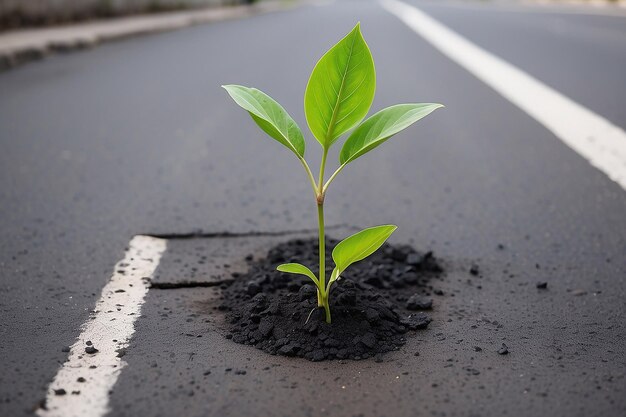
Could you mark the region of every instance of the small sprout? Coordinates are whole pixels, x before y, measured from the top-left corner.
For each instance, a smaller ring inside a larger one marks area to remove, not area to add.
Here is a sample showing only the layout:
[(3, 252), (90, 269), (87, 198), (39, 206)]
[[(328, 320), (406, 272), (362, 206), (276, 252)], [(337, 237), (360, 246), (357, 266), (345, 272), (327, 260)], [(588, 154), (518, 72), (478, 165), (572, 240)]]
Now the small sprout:
[[(319, 238), (319, 267), (317, 276), (307, 267), (298, 263), (287, 263), (277, 266), (278, 271), (307, 276), (316, 285), (318, 306), (324, 308), (326, 322), (331, 323), (329, 296), (333, 285), (350, 265), (369, 256), (384, 244), (397, 227), (393, 225), (383, 225), (365, 229), (343, 240), (333, 249), (332, 256), (335, 266), (327, 282), (326, 279), (325, 250), (324, 202), (328, 187), (345, 166), (383, 143), (393, 136), (442, 106), (434, 103), (421, 103), (399, 104), (381, 110), (364, 121), (373, 101), (376, 88), (376, 74), (372, 56), (358, 24), (317, 62), (307, 84), (304, 100), (304, 107), (307, 123), (313, 135), (322, 147), (322, 158), (317, 180), (314, 176), (305, 158), (305, 142), (303, 133), (297, 124), (281, 105), (260, 90), (237, 85), (227, 85), (223, 86), (236, 103), (248, 112), (257, 125), (271, 137), (294, 153), (304, 167), (315, 196), (318, 212)], [(329, 149), (341, 136), (351, 131), (339, 154), (339, 168), (325, 181), (325, 170)]]

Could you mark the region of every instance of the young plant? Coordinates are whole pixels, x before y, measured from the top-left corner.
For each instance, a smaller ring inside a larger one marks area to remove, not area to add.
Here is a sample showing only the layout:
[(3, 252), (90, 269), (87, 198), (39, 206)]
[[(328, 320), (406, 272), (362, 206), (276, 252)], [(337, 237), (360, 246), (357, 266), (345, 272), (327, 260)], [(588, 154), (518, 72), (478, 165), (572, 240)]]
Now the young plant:
[[(288, 263), (276, 267), (280, 271), (307, 276), (316, 284), (318, 307), (324, 307), (326, 323), (331, 323), (329, 296), (333, 285), (350, 265), (365, 258), (373, 253), (384, 243), (397, 227), (393, 225), (382, 225), (363, 230), (343, 240), (333, 249), (332, 256), (335, 266), (328, 280), (326, 280), (324, 210), (325, 195), (331, 183), (348, 164), (380, 145), (391, 137), (443, 105), (430, 103), (401, 104), (385, 108), (362, 122), (368, 112), (373, 101), (376, 85), (376, 77), (373, 59), (368, 46), (362, 36), (359, 22), (355, 27), (317, 62), (307, 84), (304, 100), (304, 109), (307, 122), (312, 133), (322, 147), (322, 157), (317, 181), (305, 159), (305, 141), (302, 131), (281, 105), (260, 90), (237, 85), (227, 85), (223, 86), (235, 102), (248, 112), (257, 125), (271, 137), (292, 151), (303, 165), (314, 192), (317, 206), (319, 231), (319, 271), (317, 276), (306, 266), (296, 263)], [(325, 170), (328, 153), (331, 147), (342, 135), (352, 129), (339, 154), (339, 167), (325, 182)]]

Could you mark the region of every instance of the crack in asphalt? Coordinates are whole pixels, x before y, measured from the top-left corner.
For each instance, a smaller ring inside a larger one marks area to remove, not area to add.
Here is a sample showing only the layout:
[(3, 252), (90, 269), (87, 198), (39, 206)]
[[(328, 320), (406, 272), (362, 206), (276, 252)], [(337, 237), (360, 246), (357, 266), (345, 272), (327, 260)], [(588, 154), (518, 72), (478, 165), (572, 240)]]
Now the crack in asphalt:
[[(318, 229), (296, 229), (294, 230), (270, 231), (253, 231), (237, 233), (225, 231), (219, 232), (207, 232), (199, 231), (184, 233), (142, 233), (140, 234), (162, 239), (173, 240), (203, 239), (210, 238), (236, 238), (247, 237), (270, 236), (287, 236), (289, 235), (318, 232)], [(339, 224), (337, 225), (327, 226), (326, 229), (331, 230), (342, 228), (354, 229), (357, 230), (354, 226), (350, 226), (346, 224)]]
[(208, 287), (212, 287), (219, 286), (224, 284), (229, 285), (233, 283), (235, 279), (223, 279), (225, 280), (209, 281), (194, 281), (172, 282), (168, 282), (150, 283), (150, 289), (170, 290), (171, 289), (195, 288)]
[[(166, 240), (181, 240), (223, 238), (239, 238), (252, 237), (275, 236), (286, 236), (313, 233), (317, 233), (319, 229), (296, 229), (292, 230), (268, 231), (251, 231), (239, 233), (235, 233), (226, 231), (218, 232), (205, 232), (201, 230), (187, 233), (141, 233), (143, 235)], [(223, 285), (229, 285), (233, 283), (236, 277), (232, 278), (206, 281), (155, 282), (150, 282), (150, 289), (168, 290), (175, 289), (213, 287)], [(326, 230), (335, 230), (343, 228), (348, 229), (358, 229), (356, 227), (345, 224), (329, 225)]]

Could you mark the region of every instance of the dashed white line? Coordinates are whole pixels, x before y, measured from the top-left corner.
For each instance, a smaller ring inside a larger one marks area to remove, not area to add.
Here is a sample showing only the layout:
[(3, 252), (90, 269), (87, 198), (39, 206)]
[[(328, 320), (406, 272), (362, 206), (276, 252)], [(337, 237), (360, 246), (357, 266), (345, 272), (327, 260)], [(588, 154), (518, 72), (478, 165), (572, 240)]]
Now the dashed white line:
[(612, 123), (502, 59), (488, 52), (456, 33), (415, 7), (397, 0), (381, 0), (382, 6), (449, 58), (460, 65), (528, 114), (593, 165), (626, 190), (626, 132)]
[[(145, 236), (135, 236), (130, 242), (124, 259), (117, 263), (109, 283), (104, 287), (94, 312), (89, 321), (83, 325), (81, 334), (70, 349), (68, 360), (62, 365), (49, 387), (44, 408), (37, 409), (37, 414), (42, 417), (100, 417), (108, 412), (109, 394), (126, 363), (122, 358), (123, 349), (128, 346), (129, 341), (134, 332), (134, 322), (139, 317), (142, 304), (149, 287), (149, 281), (157, 267), (166, 248), (166, 240)], [(94, 353), (87, 353), (86, 348), (92, 352), (91, 347), (98, 350)]]

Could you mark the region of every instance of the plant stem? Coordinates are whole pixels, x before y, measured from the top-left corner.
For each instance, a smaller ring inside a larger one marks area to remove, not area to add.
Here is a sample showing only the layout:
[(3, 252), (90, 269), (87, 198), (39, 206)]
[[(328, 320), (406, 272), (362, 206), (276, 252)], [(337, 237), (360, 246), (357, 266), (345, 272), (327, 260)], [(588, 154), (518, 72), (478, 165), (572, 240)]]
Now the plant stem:
[(326, 291), (325, 266), (325, 236), (324, 213), (324, 202), (325, 194), (323, 189), (324, 181), (324, 174), (328, 150), (324, 149), (320, 166), (319, 179), (317, 189), (317, 197), (316, 197), (318, 213), (319, 239), (319, 280), (320, 284), (318, 290), (318, 306), (324, 307), (326, 315), (326, 322), (331, 324), (330, 310), (328, 300), (328, 295)]
[(325, 312), (325, 319), (326, 323), (331, 324), (331, 314), (329, 304), (329, 298), (327, 293), (323, 301), (323, 305)]
[(314, 193), (317, 198), (318, 193), (318, 189), (313, 175), (311, 170), (308, 164), (304, 158), (299, 158), (299, 159), (303, 166), (306, 172), (314, 192)]
[(320, 169), (318, 183), (319, 183), (318, 188), (318, 192), (323, 195), (324, 176), (326, 161), (327, 159), (328, 149), (324, 149), (323, 152), (321, 161), (320, 165)]
[(331, 324), (331, 317), (329, 303), (329, 295), (326, 288), (325, 275), (325, 236), (324, 219), (323, 198), (320, 203), (318, 199), (318, 212), (319, 234), (319, 269), (320, 267), (319, 279), (320, 285), (318, 289), (318, 307), (323, 307), (325, 311), (325, 318), (327, 323)]
[(341, 164), (337, 169), (331, 176), (328, 180), (323, 186), (322, 189), (322, 193), (325, 193), (330, 184), (334, 179), (341, 171), (346, 165), (347, 164)]
[(323, 306), (325, 297), (325, 287), (326, 289), (325, 280), (325, 238), (324, 217), (323, 202), (319, 203), (319, 201), (317, 206), (318, 212), (319, 238), (319, 281), (320, 285), (319, 292), (322, 294), (318, 294), (318, 306)]

